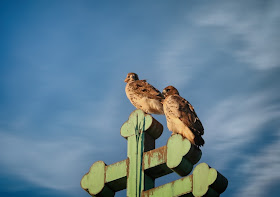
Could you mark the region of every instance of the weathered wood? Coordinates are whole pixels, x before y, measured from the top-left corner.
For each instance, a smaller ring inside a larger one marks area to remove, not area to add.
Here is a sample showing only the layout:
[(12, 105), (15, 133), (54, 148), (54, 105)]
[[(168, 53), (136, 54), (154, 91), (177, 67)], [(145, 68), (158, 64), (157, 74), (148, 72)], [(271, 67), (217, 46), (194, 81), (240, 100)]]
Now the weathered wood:
[[(142, 192), (145, 188), (150, 188), (154, 186), (154, 178), (144, 174), (144, 169), (142, 159), (143, 161), (143, 156), (144, 152), (155, 148), (155, 140), (162, 134), (163, 128), (161, 124), (157, 121), (150, 115), (146, 114), (141, 110), (134, 110), (129, 117), (128, 121), (125, 122), (121, 128), (121, 135), (128, 140), (128, 149), (127, 155), (129, 162), (129, 172), (127, 178), (127, 196), (136, 197), (140, 196)], [(145, 183), (144, 179), (147, 179), (146, 184)]]
[(213, 197), (219, 196), (223, 192), (224, 192), (227, 186), (227, 180), (219, 173), (213, 168), (211, 168), (205, 163), (201, 163), (196, 166), (194, 170), (192, 175), (187, 176), (175, 181), (166, 184), (146, 191), (142, 192), (142, 197), (155, 197), (159, 196), (164, 197), (187, 196), (193, 196), (198, 197), (202, 196)]
[(98, 161), (93, 164), (90, 169), (88, 173), (82, 178), (81, 183), (81, 187), (86, 191), (93, 196), (104, 196), (109, 195), (113, 196), (113, 193), (122, 190), (126, 188), (127, 180), (128, 163), (128, 159), (121, 161), (107, 166), (103, 161)]
[(189, 142), (190, 141), (177, 134), (172, 136), (168, 139), (167, 146), (167, 166), (175, 172), (181, 176), (185, 176), (189, 174), (192, 170), (194, 164), (198, 162), (201, 157), (201, 151)]
[(88, 173), (85, 175), (84, 176), (81, 181), (81, 187), (86, 191), (92, 196), (106, 196), (111, 197), (109, 196), (114, 196), (115, 193), (105, 184), (105, 170), (106, 164), (102, 161), (96, 161), (91, 167)]
[(163, 131), (163, 126), (155, 119), (150, 115), (149, 114), (145, 114), (142, 110), (134, 110), (129, 117), (128, 121), (127, 121), (122, 125), (121, 130), (121, 136), (122, 136), (127, 139), (130, 136), (135, 135), (135, 128), (137, 128), (142, 131), (144, 131), (150, 135), (154, 140), (160, 137)]
[(216, 170), (214, 168), (210, 168), (206, 163), (202, 163), (198, 165), (197, 165), (193, 172), (193, 194), (196, 196), (201, 196), (207, 193), (207, 192), (210, 186), (213, 190), (214, 190), (219, 194), (223, 192), (224, 192), (227, 187), (228, 183), (227, 179)]
[(145, 191), (142, 193), (142, 197), (170, 197), (181, 196), (185, 194), (189, 194), (192, 196), (191, 194), (192, 190), (192, 175), (185, 177), (180, 179), (166, 184), (149, 190)]
[(167, 158), (167, 150), (166, 146), (165, 146), (158, 148), (144, 153), (143, 162), (144, 169), (146, 174), (153, 178), (157, 178), (171, 173), (174, 172), (169, 168), (168, 168), (166, 164)]
[[(213, 168), (211, 168), (205, 163), (198, 164), (194, 169), (193, 175), (185, 176), (190, 173), (194, 166), (200, 159), (202, 154), (200, 149), (191, 144), (187, 139), (183, 138), (180, 134), (172, 135), (168, 140), (166, 146), (155, 149), (155, 141), (162, 133), (163, 129), (162, 125), (151, 116), (140, 110), (135, 110), (121, 128), (121, 134), (127, 141), (127, 159), (107, 166), (103, 161), (98, 161), (93, 164), (88, 173), (81, 179), (81, 187), (85, 190), (92, 196), (102, 197), (106, 196), (114, 196), (116, 192), (126, 188), (128, 197), (139, 197), (160, 196), (164, 197), (187, 196), (204, 196), (215, 197), (220, 195), (226, 189), (228, 182), (226, 178)], [(173, 172), (185, 177), (155, 188), (155, 179)]]
[(188, 175), (191, 171), (193, 167), (199, 160), (201, 156), (201, 151), (190, 143), (187, 139), (183, 139), (181, 135), (177, 134), (179, 135), (174, 135), (169, 138), (167, 145), (144, 153), (144, 158), (143, 158), (145, 173), (151, 176), (151, 177), (156, 178), (169, 174), (173, 171), (177, 173), (182, 176)]
[(106, 166), (106, 175), (105, 182), (110, 188), (116, 192), (122, 190), (126, 188), (127, 182), (128, 163), (128, 159), (122, 161)]

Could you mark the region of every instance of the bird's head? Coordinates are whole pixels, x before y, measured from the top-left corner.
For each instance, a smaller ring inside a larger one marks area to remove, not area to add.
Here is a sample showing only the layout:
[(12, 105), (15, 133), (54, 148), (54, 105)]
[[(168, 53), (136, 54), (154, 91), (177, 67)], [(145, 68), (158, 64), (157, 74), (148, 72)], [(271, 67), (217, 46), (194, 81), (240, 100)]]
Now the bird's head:
[(128, 73), (126, 79), (124, 80), (126, 83), (134, 81), (139, 80), (138, 75), (135, 73)]
[(164, 97), (167, 97), (169, 95), (175, 95), (175, 94), (179, 95), (179, 93), (177, 89), (175, 87), (171, 86), (167, 86), (167, 87), (163, 89), (162, 93)]

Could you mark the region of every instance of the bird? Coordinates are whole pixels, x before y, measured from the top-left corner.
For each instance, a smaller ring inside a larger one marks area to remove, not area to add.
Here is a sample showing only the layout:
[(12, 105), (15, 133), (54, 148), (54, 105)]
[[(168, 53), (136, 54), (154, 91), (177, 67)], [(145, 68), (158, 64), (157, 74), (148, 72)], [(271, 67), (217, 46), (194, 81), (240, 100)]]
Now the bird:
[(204, 133), (204, 128), (193, 107), (187, 100), (180, 96), (178, 91), (175, 87), (171, 86), (167, 86), (162, 92), (165, 98), (163, 102), (163, 107), (167, 122), (167, 126), (170, 131), (174, 133), (171, 134), (173, 135), (177, 133), (182, 135), (183, 137), (188, 139), (191, 143), (197, 147), (203, 146), (205, 142), (202, 136)]
[(126, 78), (124, 81), (127, 83), (125, 89), (126, 94), (131, 103), (138, 109), (140, 109), (146, 113), (149, 114), (164, 114), (162, 101), (164, 100), (164, 97), (160, 91), (148, 83), (144, 80), (139, 80), (138, 75), (135, 73), (128, 73)]

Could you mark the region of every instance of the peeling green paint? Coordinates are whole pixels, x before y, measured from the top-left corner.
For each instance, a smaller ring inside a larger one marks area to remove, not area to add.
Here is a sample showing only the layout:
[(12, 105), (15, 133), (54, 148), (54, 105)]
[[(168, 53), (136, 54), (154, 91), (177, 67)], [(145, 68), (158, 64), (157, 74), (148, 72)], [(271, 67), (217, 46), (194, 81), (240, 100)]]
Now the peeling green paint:
[[(103, 161), (98, 161), (93, 164), (88, 173), (81, 179), (81, 187), (92, 196), (109, 197), (114, 196), (116, 192), (126, 188), (128, 197), (151, 197), (196, 196), (219, 196), (227, 187), (228, 183), (227, 179), (214, 168), (210, 168), (206, 163), (199, 164), (194, 168), (193, 175), (185, 176), (190, 173), (194, 166), (200, 159), (202, 154), (201, 150), (191, 144), (187, 139), (183, 139), (181, 135), (174, 135), (169, 138), (166, 146), (155, 149), (155, 140), (161, 135), (163, 128), (161, 124), (150, 115), (146, 114), (140, 110), (135, 110), (121, 128), (121, 134), (127, 141), (127, 159), (107, 166)], [(155, 179), (173, 172), (173, 171), (182, 176), (182, 178), (158, 187), (154, 188), (154, 183)]]
[(156, 188), (151, 189), (147, 191), (144, 191), (142, 197), (167, 197), (180, 196), (186, 194), (191, 194), (192, 190), (192, 176), (188, 176), (175, 181), (174, 181), (158, 187)]
[(108, 166), (107, 165), (106, 172), (106, 182), (110, 182), (127, 176), (127, 161), (125, 160), (118, 162), (114, 164), (112, 164)]

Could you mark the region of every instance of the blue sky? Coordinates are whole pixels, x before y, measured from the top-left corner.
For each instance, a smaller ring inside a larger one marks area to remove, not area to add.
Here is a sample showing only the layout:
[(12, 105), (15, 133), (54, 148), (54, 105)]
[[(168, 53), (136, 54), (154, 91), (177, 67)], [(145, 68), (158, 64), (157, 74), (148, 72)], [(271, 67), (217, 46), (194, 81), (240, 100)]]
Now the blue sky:
[[(15, 196), (89, 196), (80, 186), (80, 180), (95, 161), (104, 160), (108, 165), (126, 158), (126, 142), (120, 135), (120, 128), (134, 109), (126, 97), (124, 79), (128, 72), (136, 72), (141, 79), (145, 79), (160, 90), (169, 85), (177, 87), (181, 95), (187, 99), (194, 107), (205, 128), (205, 144), (200, 162), (205, 162), (219, 171), (229, 179), (229, 185), (223, 196), (231, 197), (250, 196), (279, 196), (280, 188), (280, 103), (279, 86), (280, 62), (279, 53), (280, 5), (279, 1), (251, 0), (241, 1), (145, 1), (138, 2), (116, 1), (0, 1), (1, 42), (0, 49), (0, 184), (0, 196), (10, 197)], [(164, 132), (157, 142), (157, 147), (164, 146), (171, 133), (167, 130), (165, 116), (153, 116), (165, 126)], [(180, 178), (173, 175), (159, 179), (155, 184), (159, 185)], [(123, 192), (115, 196), (125, 196)]]

